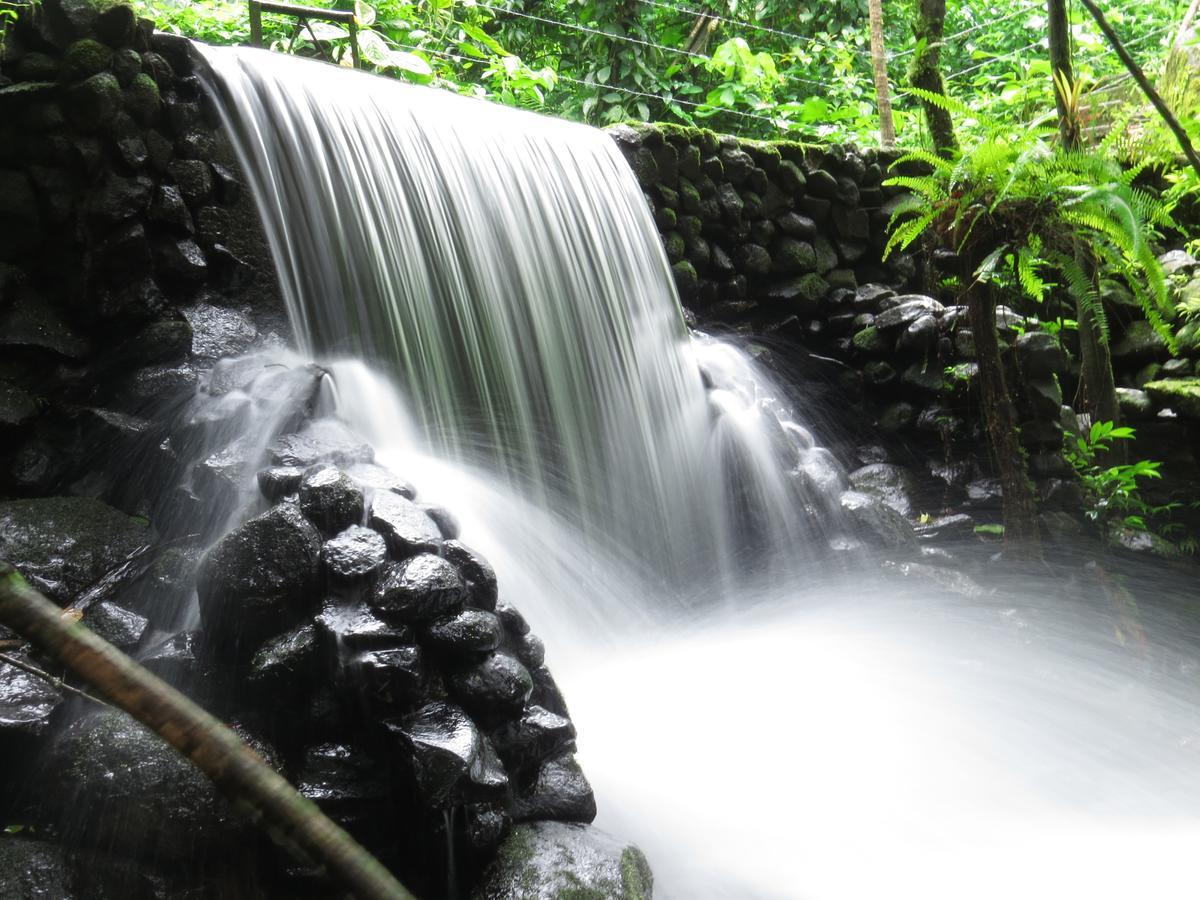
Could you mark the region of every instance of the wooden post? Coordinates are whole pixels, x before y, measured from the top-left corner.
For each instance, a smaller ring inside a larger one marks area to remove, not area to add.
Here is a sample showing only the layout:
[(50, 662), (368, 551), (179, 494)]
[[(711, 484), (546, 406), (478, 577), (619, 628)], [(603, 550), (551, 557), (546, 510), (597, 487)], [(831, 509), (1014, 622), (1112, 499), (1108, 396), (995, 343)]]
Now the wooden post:
[(142, 722), (195, 764), (227, 796), (250, 805), (261, 817), (264, 825), (276, 829), (306, 851), (315, 862), (325, 865), (333, 878), (360, 900), (416, 900), (386, 868), (264, 762), (231, 730), (189, 699), (79, 624), (64, 620), (62, 610), (33, 589), (8, 565), (0, 562), (0, 623), (18, 632), (79, 677), (105, 699)]
[(895, 130), (891, 103), (887, 64), (886, 48), (884, 42), (882, 0), (869, 0), (870, 38), (871, 55), (877, 100), (881, 144), (886, 150), (895, 146)]
[(1060, 139), (1065, 149), (1075, 149), (1079, 143), (1078, 109), (1072, 107), (1071, 98), (1064, 94), (1063, 87), (1073, 85), (1073, 72), (1070, 27), (1066, 0), (1048, 0), (1048, 27), (1049, 51), (1052, 73), (1052, 83), (1059, 120), (1058, 124)]
[(258, 47), (263, 47), (262, 23), (261, 6), (258, 0), (249, 0), (249, 13), (251, 33), (251, 46)]
[(353, 67), (357, 69), (361, 67), (361, 61), (358, 40), (358, 25), (356, 17), (351, 17), (348, 28)]

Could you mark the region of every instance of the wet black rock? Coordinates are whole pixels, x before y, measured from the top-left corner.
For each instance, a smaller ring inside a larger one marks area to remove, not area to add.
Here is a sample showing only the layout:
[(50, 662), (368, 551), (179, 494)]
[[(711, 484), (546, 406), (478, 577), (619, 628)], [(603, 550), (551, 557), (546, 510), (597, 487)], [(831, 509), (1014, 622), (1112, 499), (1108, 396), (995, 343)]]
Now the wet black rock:
[(33, 395), (15, 385), (5, 381), (0, 381), (0, 428), (18, 429), (26, 425), (36, 418), (40, 411), (40, 405), (38, 399)]
[(0, 896), (17, 900), (75, 900), (80, 896), (71, 889), (70, 869), (62, 846), (45, 841), (0, 835)]
[(514, 820), (523, 821), (552, 820), (589, 823), (595, 818), (597, 809), (593, 791), (573, 753), (567, 752), (543, 762), (530, 786), (518, 796), (514, 808)]
[(447, 540), (456, 539), (460, 533), (460, 525), (457, 519), (451, 511), (442, 506), (434, 504), (420, 503), (419, 507), (436, 525), (442, 537)]
[(420, 553), (438, 552), (442, 545), (442, 532), (428, 514), (411, 501), (398, 494), (390, 492), (376, 492), (372, 498), (369, 516), (369, 525), (383, 535), (391, 552), (400, 558)]
[(499, 620), (494, 614), (476, 609), (465, 609), (455, 615), (432, 622), (422, 632), (422, 643), (437, 651), (454, 654), (487, 652), (497, 649), (503, 637), (503, 631)]
[(213, 180), (208, 164), (200, 160), (176, 159), (169, 163), (168, 170), (171, 176), (176, 182), (184, 199), (191, 205), (199, 205), (213, 192)]
[(345, 603), (338, 601), (330, 601), (315, 619), (315, 624), (327, 649), (335, 654), (343, 650), (352, 653), (364, 650), (410, 645), (413, 641), (412, 631), (405, 626), (389, 623), (382, 620), (365, 604), (357, 602)]
[(442, 553), (445, 558), (457, 566), (466, 583), (468, 591), (467, 605), (481, 610), (492, 611), (496, 609), (498, 594), (498, 584), (496, 574), (492, 566), (481, 554), (457, 540), (448, 540), (443, 544)]
[(245, 840), (249, 827), (236, 817), (208, 779), (191, 762), (149, 730), (118, 709), (100, 709), (75, 721), (55, 740), (48, 792), (60, 814), (63, 833), (72, 843), (98, 847), (135, 857), (193, 864), (200, 849), (228, 853), (239, 840)]
[(1059, 341), (1049, 333), (1037, 331), (1029, 331), (1017, 337), (1012, 345), (1022, 374), (1031, 378), (1043, 378), (1065, 372), (1067, 367), (1066, 355)]
[(184, 282), (197, 282), (203, 280), (208, 273), (208, 263), (204, 252), (194, 240), (187, 238), (162, 240), (155, 247), (155, 259), (158, 270), (161, 275)]
[(363, 518), (364, 498), (362, 490), (345, 474), (335, 467), (326, 465), (318, 465), (307, 470), (302, 478), (298, 489), (299, 507), (306, 517), (325, 535), (336, 535), (352, 525), (358, 525)]
[(312, 421), (301, 432), (285, 435), (274, 441), (268, 449), (270, 459), (274, 465), (307, 467), (323, 462), (347, 466), (357, 463), (370, 463), (374, 457), (373, 448), (338, 421), (329, 419)]
[(895, 304), (876, 315), (875, 327), (884, 330), (907, 326), (923, 316), (927, 315), (938, 316), (943, 312), (944, 308), (942, 304), (932, 298), (915, 295), (904, 295), (895, 298)]
[(403, 743), (410, 754), (414, 780), (425, 804), (435, 809), (449, 807), (467, 797), (487, 797), (502, 792), (507, 785), (507, 776), (490, 742), (480, 734), (473, 721), (458, 707), (448, 703), (434, 702), (397, 721), (387, 723), (389, 729)]
[(556, 754), (560, 751), (572, 748), (576, 733), (575, 727), (568, 718), (531, 703), (523, 712), (520, 718), (511, 722), (494, 734), (494, 741), (501, 756), (512, 769), (531, 759), (543, 759)]
[(201, 360), (213, 360), (243, 354), (253, 346), (258, 336), (257, 328), (246, 312), (202, 302), (181, 308), (181, 312), (192, 327), (193, 336), (191, 349), (194, 356)]
[(85, 610), (82, 623), (98, 636), (119, 649), (128, 652), (138, 645), (148, 630), (149, 622), (147, 618), (110, 601), (105, 601), (92, 604)]
[(915, 547), (916, 539), (912, 526), (904, 516), (878, 498), (856, 491), (845, 491), (840, 498), (840, 505), (844, 513), (848, 516), (863, 539), (873, 544), (890, 549), (902, 549)]
[(500, 847), (495, 859), (486, 871), (472, 896), (472, 900), (508, 900), (515, 897), (563, 897), (575, 895), (620, 900), (650, 900), (653, 894), (653, 878), (646, 857), (636, 846), (619, 841), (598, 829), (583, 825), (554, 822), (536, 822), (516, 826)]
[[(38, 740), (49, 733), (54, 715), (64, 699), (61, 693), (41, 678), (0, 660), (0, 762), (7, 767), (26, 763)], [(19, 654), (15, 657), (26, 663), (31, 663), (27, 657)]]
[(354, 744), (329, 742), (310, 746), (304, 752), (295, 780), (299, 793), (319, 806), (323, 812), (343, 827), (352, 829), (357, 835), (365, 824), (383, 819), (391, 796), (391, 788), (377, 761), (362, 748)]
[(174, 686), (187, 686), (197, 674), (198, 664), (197, 633), (192, 631), (181, 631), (167, 637), (143, 651), (139, 658), (140, 665)]
[(382, 570), (387, 560), (387, 546), (381, 535), (370, 529), (355, 524), (326, 542), (322, 550), (322, 557), (328, 577), (336, 583), (352, 583), (370, 580)]
[(281, 505), (249, 521), (222, 538), (205, 556), (198, 571), (197, 587), (206, 643), (222, 654), (245, 658), (268, 638), (298, 621), (316, 605), (321, 541), (318, 531), (293, 506)]
[(302, 692), (310, 685), (316, 674), (318, 660), (317, 653), (317, 628), (312, 622), (303, 622), (295, 627), (271, 639), (258, 650), (252, 658), (248, 677), (251, 683), (267, 692), (276, 704), (282, 697), (293, 697)]
[(0, 502), (0, 558), (10, 562), (38, 589), (51, 598), (64, 605), (77, 597), (132, 555), (155, 541), (156, 535), (145, 521), (128, 516), (95, 499), (72, 497), (53, 497)]
[(447, 560), (429, 553), (422, 553), (389, 567), (370, 599), (371, 606), (383, 617), (405, 623), (424, 623), (457, 613), (464, 605), (467, 595), (467, 588), (458, 570)]
[(884, 463), (877, 463), (865, 466), (850, 473), (849, 480), (851, 487), (856, 491), (876, 497), (903, 516), (910, 516), (915, 512), (914, 496), (916, 489), (915, 479), (908, 470), (900, 466)]
[(88, 340), (69, 325), (60, 312), (44, 299), (31, 293), (25, 293), (7, 309), (0, 311), (0, 347), (43, 349), (70, 359), (82, 359), (88, 354), (90, 347)]
[(346, 468), (346, 473), (361, 487), (370, 491), (385, 491), (395, 493), (407, 499), (415, 499), (417, 491), (412, 484), (397, 476), (389, 470), (372, 463), (357, 463)]
[(116, 77), (109, 72), (101, 72), (67, 88), (64, 93), (64, 110), (73, 127), (82, 132), (96, 131), (111, 120), (122, 104), (122, 88)]
[(497, 602), (495, 610), (507, 632), (516, 637), (527, 635), (530, 631), (530, 627), (524, 617), (517, 608), (506, 602)]
[(409, 708), (427, 693), (424, 656), (420, 647), (412, 645), (372, 648), (359, 652), (348, 660), (344, 673), (348, 676), (344, 686), (348, 688), (356, 704), (365, 705), (369, 717), (374, 719), (400, 708)]
[(503, 652), (494, 652), (483, 660), (465, 669), (451, 673), (447, 679), (448, 685), (461, 704), (473, 715), (486, 722), (498, 722), (520, 715), (533, 689), (533, 682), (529, 672), (515, 657)]
[(305, 469), (295, 466), (274, 466), (260, 470), (257, 474), (257, 482), (260, 490), (265, 497), (273, 502), (297, 491)]

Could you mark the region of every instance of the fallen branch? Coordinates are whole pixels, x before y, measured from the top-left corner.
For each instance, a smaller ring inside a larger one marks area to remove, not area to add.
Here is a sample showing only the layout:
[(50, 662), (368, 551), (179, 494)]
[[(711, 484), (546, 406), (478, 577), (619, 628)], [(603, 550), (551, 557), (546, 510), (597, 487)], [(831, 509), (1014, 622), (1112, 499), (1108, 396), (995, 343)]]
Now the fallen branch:
[(6, 653), (0, 652), (0, 662), (11, 666), (41, 679), (60, 692), (66, 692), (101, 705), (108, 705), (104, 701), (73, 686), (61, 679), (19, 658)]
[(1092, 0), (1081, 0), (1130, 74), (1176, 138), (1185, 156), (1198, 175), (1200, 175), (1200, 159), (1190, 140), (1186, 131), (1176, 118), (1122, 43), (1102, 12)]
[(252, 807), (268, 827), (275, 828), (325, 867), (336, 880), (360, 900), (412, 900), (416, 899), (372, 856), (246, 746), (236, 734), (196, 704), (79, 624), (64, 620), (58, 607), (37, 592), (11, 567), (0, 562), (0, 622), (30, 640), (115, 705), (147, 726), (187, 757), (228, 796)]

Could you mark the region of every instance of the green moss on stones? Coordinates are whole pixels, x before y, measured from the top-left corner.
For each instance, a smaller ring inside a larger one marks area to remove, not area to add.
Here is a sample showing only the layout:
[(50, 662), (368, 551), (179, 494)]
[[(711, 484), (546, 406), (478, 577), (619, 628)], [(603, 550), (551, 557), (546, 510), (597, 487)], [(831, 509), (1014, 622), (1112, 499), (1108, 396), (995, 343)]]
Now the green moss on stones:
[(157, 85), (151, 76), (145, 73), (139, 73), (124, 91), (124, 104), (127, 111), (136, 119), (143, 124), (149, 124), (157, 113), (159, 109), (161, 101), (159, 90)]
[(873, 355), (886, 353), (890, 349), (888, 340), (882, 332), (873, 326), (869, 326), (854, 334), (852, 341), (854, 348), (860, 352)]
[(63, 73), (70, 80), (80, 80), (102, 72), (108, 68), (113, 58), (113, 51), (107, 46), (92, 38), (86, 38), (75, 42), (68, 47), (64, 58)]
[(1200, 419), (1200, 378), (1194, 377), (1179, 379), (1163, 379), (1146, 383), (1144, 389), (1158, 404), (1169, 407), (1181, 415), (1193, 419)]

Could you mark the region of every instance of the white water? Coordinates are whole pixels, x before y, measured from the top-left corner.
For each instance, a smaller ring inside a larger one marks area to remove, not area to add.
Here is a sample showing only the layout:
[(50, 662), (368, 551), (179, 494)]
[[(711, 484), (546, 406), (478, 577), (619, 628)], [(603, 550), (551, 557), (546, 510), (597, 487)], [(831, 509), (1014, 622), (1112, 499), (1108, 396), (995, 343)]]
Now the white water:
[(791, 473), (823, 458), (776, 388), (730, 345), (686, 336), (658, 241), (632, 178), (606, 138), (592, 130), (276, 56), (209, 50), (229, 103), (229, 122), (267, 224), (294, 323), (307, 351), (333, 368), (336, 409), (374, 444), (382, 460), (462, 518), (464, 536), (496, 565), (504, 594), (522, 609), (542, 636), (579, 728), (582, 760), (600, 798), (600, 823), (648, 850), (662, 897), (914, 898), (1193, 897), (1193, 859), (1200, 842), (1199, 736), (1194, 637), (1147, 625), (1145, 642), (1128, 651), (1113, 637), (1120, 618), (1022, 580), (986, 601), (967, 602), (865, 575), (825, 582), (807, 560), (825, 519), (822, 494), (803, 491)]

